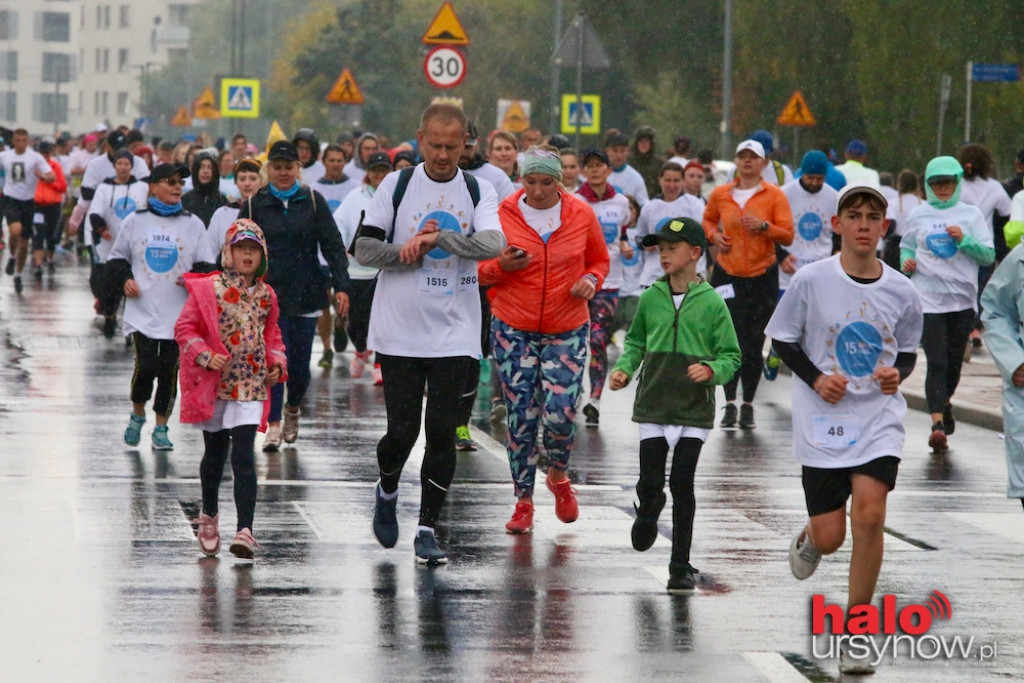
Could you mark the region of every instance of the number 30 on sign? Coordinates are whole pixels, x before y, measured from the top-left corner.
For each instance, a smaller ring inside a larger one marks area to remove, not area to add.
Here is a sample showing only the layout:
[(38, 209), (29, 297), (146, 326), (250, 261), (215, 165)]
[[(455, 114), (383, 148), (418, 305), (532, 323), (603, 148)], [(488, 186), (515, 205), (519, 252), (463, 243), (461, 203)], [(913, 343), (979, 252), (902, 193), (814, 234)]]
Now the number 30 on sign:
[(424, 71), (428, 80), (433, 86), (445, 89), (454, 87), (460, 84), (466, 75), (466, 63), (465, 56), (458, 50), (451, 47), (444, 46), (433, 49), (427, 54), (424, 64)]

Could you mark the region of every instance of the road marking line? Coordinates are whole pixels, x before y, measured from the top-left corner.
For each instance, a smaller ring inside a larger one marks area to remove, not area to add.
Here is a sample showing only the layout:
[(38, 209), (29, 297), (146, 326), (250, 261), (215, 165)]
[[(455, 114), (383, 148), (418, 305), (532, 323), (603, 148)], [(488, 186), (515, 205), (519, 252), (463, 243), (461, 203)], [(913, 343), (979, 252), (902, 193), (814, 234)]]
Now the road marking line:
[(777, 652), (748, 651), (741, 652), (741, 656), (750, 663), (769, 680), (775, 683), (808, 683), (809, 679), (801, 674), (783, 657)]
[(1006, 538), (1019, 544), (1024, 543), (1024, 530), (1019, 523), (1020, 513), (968, 513), (946, 512), (945, 515), (958, 521), (966, 523), (990, 533)]

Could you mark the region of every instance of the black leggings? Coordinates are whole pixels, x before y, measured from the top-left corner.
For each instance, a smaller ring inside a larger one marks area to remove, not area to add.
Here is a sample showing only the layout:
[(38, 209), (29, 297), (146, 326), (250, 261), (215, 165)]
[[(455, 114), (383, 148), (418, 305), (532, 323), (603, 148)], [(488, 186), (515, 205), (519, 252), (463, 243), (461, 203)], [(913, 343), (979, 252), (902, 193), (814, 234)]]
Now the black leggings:
[(965, 350), (975, 319), (975, 313), (972, 308), (960, 311), (948, 313), (925, 313), (922, 340), (922, 344), (927, 360), (925, 390), (929, 413), (941, 413), (949, 402), (959, 383)]
[(350, 306), (348, 314), (347, 332), (356, 350), (361, 353), (366, 352), (369, 321), (377, 279), (352, 279), (350, 283)]
[(254, 458), (254, 443), (257, 425), (244, 425), (229, 429), (214, 432), (203, 431), (205, 450), (200, 466), (202, 493), (202, 511), (211, 517), (218, 515), (218, 504), (219, 490), (225, 463), (230, 452), (234, 485), (234, 496), (237, 513), (237, 531), (248, 528), (252, 531), (257, 490), (257, 481)]
[(423, 420), (426, 432), (426, 448), (421, 470), (421, 499), (419, 525), (434, 528), (454, 476), (456, 463), (455, 436), (457, 409), (471, 364), (478, 361), (467, 356), (439, 358), (420, 358), (393, 356), (377, 353), (377, 360), (381, 365), (388, 427), (387, 432), (376, 447), (383, 492), (396, 492), (402, 470), (419, 435), (421, 412), (425, 386), (427, 394), (426, 412)]
[[(669, 485), (673, 501), (673, 521), (672, 550), (670, 560), (670, 569), (682, 569), (689, 563), (695, 507), (694, 480), (697, 463), (703, 442), (695, 438), (681, 438), (675, 446), (669, 479)], [(653, 504), (659, 509), (664, 503), (665, 468), (669, 446), (665, 437), (643, 439), (640, 443), (640, 475), (636, 488), (642, 509)]]
[(42, 216), (43, 221), (41, 225), (37, 223), (33, 234), (32, 249), (36, 251), (45, 250), (51, 252), (55, 251), (56, 246), (60, 241), (60, 223), (62, 208), (62, 203), (45, 205), (41, 204), (36, 204), (36, 213)]
[(731, 276), (720, 266), (715, 266), (710, 283), (713, 287), (729, 284), (733, 285), (734, 295), (726, 300), (733, 322), (741, 351), (741, 366), (732, 379), (724, 385), (725, 398), (729, 401), (736, 400), (738, 384), (742, 382), (743, 402), (753, 402), (763, 369), (763, 347), (765, 338), (764, 331), (773, 312), (778, 298), (778, 266), (773, 264), (763, 275), (747, 278)]
[(109, 280), (106, 263), (93, 263), (89, 281), (91, 292), (98, 301), (101, 314), (107, 317), (115, 317), (123, 295), (122, 289)]
[(131, 402), (136, 403), (146, 403), (153, 394), (153, 385), (156, 380), (156, 392), (153, 408), (156, 415), (169, 416), (172, 411), (176, 397), (179, 360), (179, 347), (174, 339), (166, 340), (151, 339), (139, 332), (133, 332), (132, 337), (135, 354), (135, 368), (131, 383)]

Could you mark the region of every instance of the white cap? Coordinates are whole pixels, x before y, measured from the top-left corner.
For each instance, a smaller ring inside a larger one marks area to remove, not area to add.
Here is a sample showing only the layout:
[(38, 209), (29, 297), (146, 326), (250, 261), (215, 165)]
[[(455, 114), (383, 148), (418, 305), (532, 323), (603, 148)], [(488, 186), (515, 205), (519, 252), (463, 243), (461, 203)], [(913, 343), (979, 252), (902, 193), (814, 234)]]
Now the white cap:
[(755, 140), (748, 139), (743, 141), (737, 146), (736, 155), (738, 155), (741, 151), (748, 150), (752, 151), (760, 158), (765, 158), (765, 152), (762, 144)]
[(94, 127), (94, 131), (100, 132), (104, 132), (108, 131), (108, 126), (103, 122), (98, 122)]
[(879, 188), (873, 185), (856, 183), (858, 184), (851, 184), (846, 186), (840, 191), (837, 202), (837, 213), (841, 205), (849, 198), (858, 194), (866, 194), (876, 198), (882, 203), (883, 207), (888, 208), (888, 202), (884, 195)]

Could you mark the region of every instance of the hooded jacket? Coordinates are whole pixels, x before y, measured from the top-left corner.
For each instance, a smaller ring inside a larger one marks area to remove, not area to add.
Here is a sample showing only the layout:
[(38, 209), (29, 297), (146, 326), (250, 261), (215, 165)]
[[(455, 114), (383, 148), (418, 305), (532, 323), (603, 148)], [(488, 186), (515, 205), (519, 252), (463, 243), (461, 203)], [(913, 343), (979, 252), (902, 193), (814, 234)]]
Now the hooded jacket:
[(320, 143), (314, 132), (310, 129), (304, 128), (298, 131), (294, 136), (292, 142), (296, 146), (299, 141), (304, 141), (308, 143), (312, 152), (312, 155), (309, 161), (303, 165), (304, 169), (313, 166), (319, 159), (320, 147)]
[[(643, 177), (649, 198), (653, 197), (660, 193), (660, 187), (658, 179), (663, 160), (656, 153), (655, 148), (654, 129), (649, 126), (643, 126), (636, 132), (632, 146), (631, 164)], [(639, 152), (637, 144), (641, 137), (648, 137), (651, 142), (651, 149), (646, 153)]]
[[(209, 226), (210, 220), (217, 209), (227, 204), (229, 200), (220, 192), (220, 180), (218, 158), (205, 152), (201, 152), (195, 156), (190, 172), (193, 185), (193, 189), (183, 195), (181, 200), (184, 208), (200, 218), (205, 226)], [(212, 162), (213, 175), (209, 182), (203, 184), (199, 180), (199, 170), (202, 160), (208, 160)]]
[[(223, 271), (204, 275), (189, 274), (184, 279), (189, 297), (175, 325), (175, 338), (181, 351), (180, 384), (182, 391), (181, 419), (183, 423), (204, 422), (212, 418), (217, 400), (244, 401), (265, 401), (261, 429), (265, 429), (270, 404), (266, 373), (276, 364), (282, 368), (281, 382), (286, 378), (286, 356), (278, 323), (279, 311), (274, 291), (257, 271), (256, 284), (251, 290), (233, 267), (231, 255), (231, 241), (239, 230), (250, 230), (256, 235), (263, 250), (262, 272), (266, 272), (267, 250), (262, 231), (251, 221), (239, 220), (229, 228), (222, 250)], [(219, 371), (207, 367), (214, 354), (227, 355), (231, 360)]]

